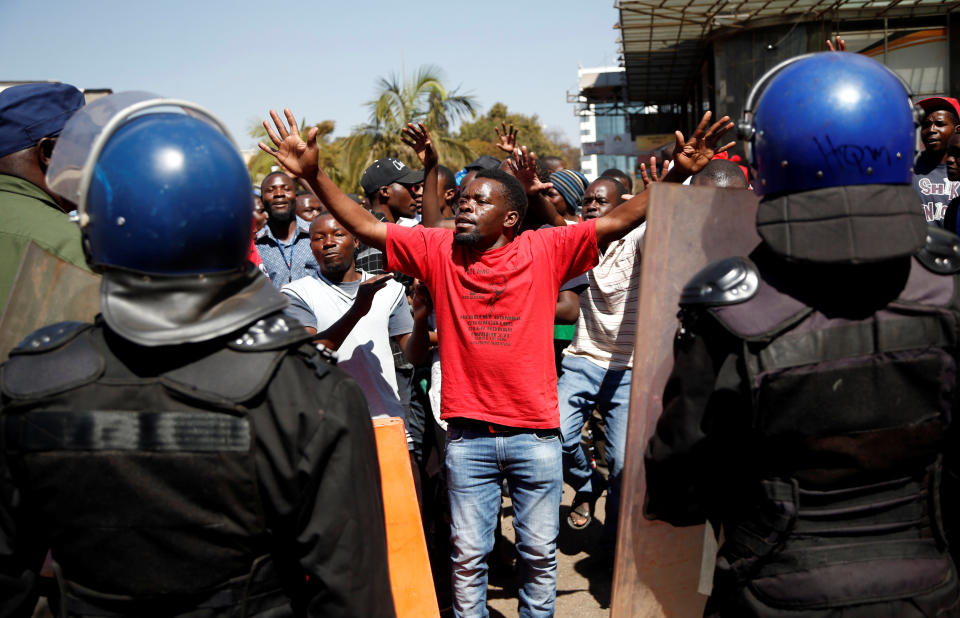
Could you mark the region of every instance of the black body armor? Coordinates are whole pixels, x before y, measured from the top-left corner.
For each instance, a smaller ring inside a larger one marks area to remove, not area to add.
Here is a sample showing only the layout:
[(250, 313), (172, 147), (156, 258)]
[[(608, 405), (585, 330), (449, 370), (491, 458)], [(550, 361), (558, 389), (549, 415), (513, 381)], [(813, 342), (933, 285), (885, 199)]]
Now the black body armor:
[[(730, 616), (825, 616), (842, 607), (844, 616), (959, 614), (957, 574), (948, 552), (940, 505), (941, 462), (956, 399), (960, 285), (933, 239), (928, 239), (928, 251), (870, 264), (814, 264), (785, 260), (763, 244), (748, 259), (733, 258), (704, 269), (684, 290), (674, 372), (666, 392), (664, 414), (647, 452), (647, 514), (682, 526), (707, 519), (722, 524), (725, 539), (718, 556), (708, 614)], [(698, 393), (693, 386), (703, 380), (715, 385), (713, 392)], [(699, 469), (710, 461), (718, 464), (713, 476)]]
[[(195, 616), (392, 615), (376, 460), (369, 452), (357, 453), (373, 465), (346, 461), (325, 471), (323, 462), (341, 449), (375, 448), (363, 397), (353, 382), (316, 354), (302, 325), (276, 314), (227, 337), (196, 344), (146, 348), (120, 337), (104, 325), (63, 324), (41, 330), (15, 349), (0, 375), (3, 396), (2, 435), (4, 450), (1, 540), (11, 548), (2, 577), (28, 579), (49, 547), (57, 570), (64, 616)], [(350, 513), (359, 529), (338, 531), (347, 547), (337, 548), (330, 521), (316, 521), (312, 507), (324, 482), (342, 492), (355, 484), (360, 497), (376, 495), (365, 514)], [(308, 562), (319, 554), (337, 564)], [(347, 444), (351, 430), (360, 442)]]

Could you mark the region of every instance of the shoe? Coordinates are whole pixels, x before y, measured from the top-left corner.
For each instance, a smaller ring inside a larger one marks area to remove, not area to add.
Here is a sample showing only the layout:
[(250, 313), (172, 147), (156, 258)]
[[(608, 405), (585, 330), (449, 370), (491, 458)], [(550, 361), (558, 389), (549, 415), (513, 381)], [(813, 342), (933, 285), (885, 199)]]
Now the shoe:
[[(572, 504), (570, 513), (566, 520), (568, 525), (571, 529), (579, 531), (587, 528), (592, 523), (595, 504), (598, 496), (596, 494), (576, 492)], [(575, 520), (574, 516), (578, 517), (580, 521)]]

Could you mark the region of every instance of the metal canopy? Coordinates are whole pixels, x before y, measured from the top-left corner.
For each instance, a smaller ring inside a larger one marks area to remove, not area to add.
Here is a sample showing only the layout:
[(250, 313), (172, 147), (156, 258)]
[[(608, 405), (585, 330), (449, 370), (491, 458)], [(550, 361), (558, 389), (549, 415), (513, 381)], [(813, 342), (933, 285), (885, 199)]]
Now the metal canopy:
[(707, 44), (713, 37), (732, 34), (739, 30), (821, 20), (858, 20), (943, 15), (960, 6), (959, 1), (947, 2), (940, 0), (845, 1), (831, 0), (768, 0), (748, 1), (698, 0), (619, 0), (614, 7), (619, 9), (621, 37), (618, 41), (626, 71), (627, 99), (648, 104), (680, 103), (684, 101)]

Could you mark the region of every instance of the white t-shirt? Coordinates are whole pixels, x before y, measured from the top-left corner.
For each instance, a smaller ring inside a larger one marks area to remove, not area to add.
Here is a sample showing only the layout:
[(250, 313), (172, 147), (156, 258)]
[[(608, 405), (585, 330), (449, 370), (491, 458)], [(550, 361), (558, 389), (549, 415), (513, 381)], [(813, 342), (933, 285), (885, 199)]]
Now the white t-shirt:
[[(404, 286), (395, 280), (390, 280), (374, 297), (370, 311), (358, 321), (337, 351), (339, 367), (351, 375), (357, 382), (366, 396), (372, 417), (389, 416), (405, 417), (399, 397), (390, 338), (412, 332), (413, 321)], [(307, 277), (296, 280), (284, 286), (281, 291), (290, 298), (291, 305), (285, 313), (322, 332), (338, 320), (352, 307), (360, 283), (375, 276), (361, 270), (361, 281), (336, 284), (320, 275), (318, 279)]]
[(641, 252), (646, 224), (645, 222), (620, 239), (611, 243), (601, 255), (598, 264), (586, 274), (589, 286), (580, 296), (580, 313), (572, 342), (564, 351), (565, 355), (584, 357), (602, 367), (612, 369), (632, 369), (636, 333), (641, 265)]

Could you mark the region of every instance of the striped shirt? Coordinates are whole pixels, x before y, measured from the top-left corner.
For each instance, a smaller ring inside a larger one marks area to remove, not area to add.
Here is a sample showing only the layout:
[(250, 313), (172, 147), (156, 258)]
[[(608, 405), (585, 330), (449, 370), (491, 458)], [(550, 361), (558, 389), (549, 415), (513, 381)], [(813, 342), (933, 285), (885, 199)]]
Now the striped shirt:
[(580, 295), (580, 314), (572, 342), (564, 351), (565, 355), (583, 357), (602, 367), (612, 369), (632, 369), (634, 348), (637, 329), (637, 318), (641, 264), (641, 248), (646, 225), (644, 222), (621, 239), (610, 244), (600, 256), (598, 264), (586, 274), (590, 286)]

